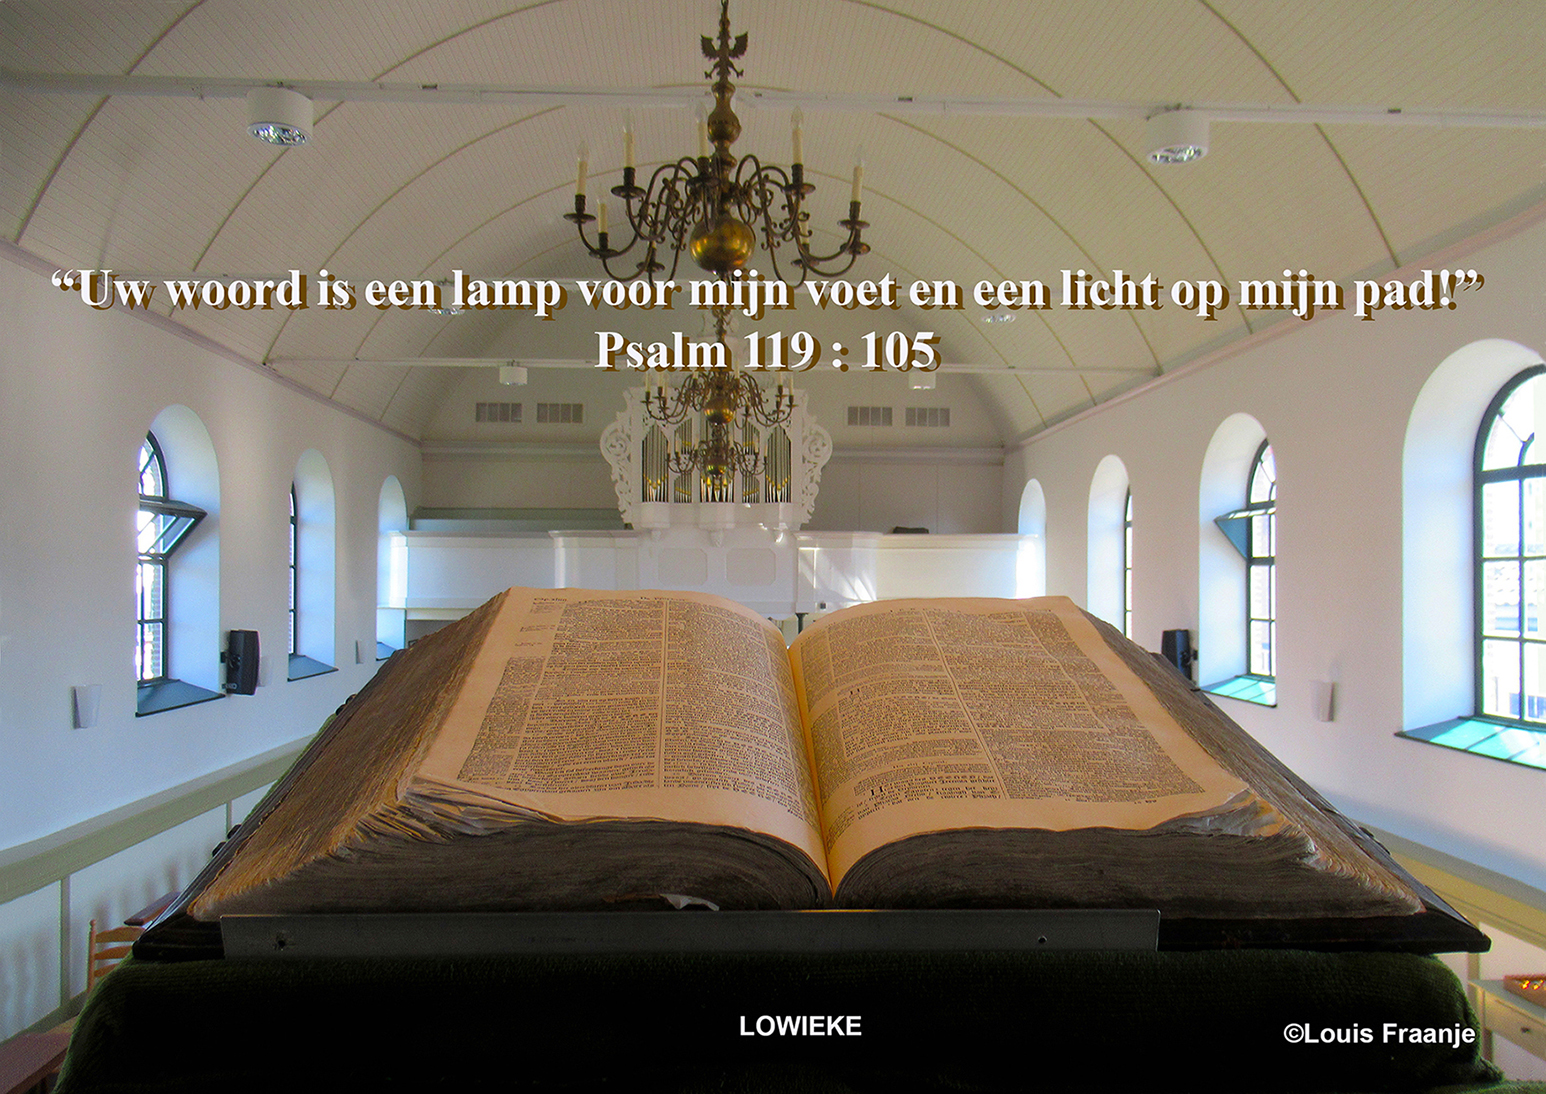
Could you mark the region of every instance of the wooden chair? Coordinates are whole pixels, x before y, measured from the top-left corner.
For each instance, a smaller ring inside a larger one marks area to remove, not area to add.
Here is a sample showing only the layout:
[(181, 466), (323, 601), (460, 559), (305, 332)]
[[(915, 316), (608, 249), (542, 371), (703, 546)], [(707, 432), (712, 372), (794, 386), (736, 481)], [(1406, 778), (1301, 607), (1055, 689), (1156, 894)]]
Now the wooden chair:
[(91, 919), (90, 924), (86, 993), (90, 993), (98, 981), (129, 955), (132, 943), (143, 933), (143, 926), (122, 926), (98, 931), (96, 919)]

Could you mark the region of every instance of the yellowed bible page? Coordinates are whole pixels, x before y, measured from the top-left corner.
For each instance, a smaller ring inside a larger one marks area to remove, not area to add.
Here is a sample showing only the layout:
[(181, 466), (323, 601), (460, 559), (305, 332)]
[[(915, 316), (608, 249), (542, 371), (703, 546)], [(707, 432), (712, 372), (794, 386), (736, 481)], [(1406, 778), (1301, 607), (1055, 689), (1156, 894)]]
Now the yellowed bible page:
[(406, 799), (432, 799), (442, 807), (461, 808), (469, 825), (477, 825), (491, 798), (521, 813), (567, 821), (607, 818), (646, 818), (751, 828), (798, 846), (824, 869), (812, 779), (785, 645), (779, 632), (754, 612), (717, 597), (681, 592), (611, 592), (511, 588), (460, 693), (406, 790)]
[(858, 858), (891, 841), (929, 832), (972, 827), (1063, 830), (1086, 827), (1146, 829), (1176, 817), (1222, 810), (1248, 787), (1221, 767), (1176, 723), (1076, 607), (1064, 597), (1033, 600), (947, 599), (885, 601), (849, 608), (813, 623), (792, 645), (792, 661), (815, 762), (828, 864), (834, 889)]

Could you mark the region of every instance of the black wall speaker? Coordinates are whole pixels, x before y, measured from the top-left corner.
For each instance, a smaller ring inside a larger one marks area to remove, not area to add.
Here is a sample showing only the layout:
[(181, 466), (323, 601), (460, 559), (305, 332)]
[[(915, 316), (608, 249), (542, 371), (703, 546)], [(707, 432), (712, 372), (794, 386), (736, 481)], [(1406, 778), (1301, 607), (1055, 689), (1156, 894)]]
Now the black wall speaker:
[(1195, 655), (1191, 643), (1189, 629), (1175, 629), (1163, 631), (1161, 653), (1163, 658), (1174, 666), (1186, 679), (1191, 679), (1192, 674), (1191, 670)]
[(226, 659), (226, 690), (231, 693), (249, 695), (254, 694), (258, 681), (259, 659), (259, 633), (254, 630), (233, 630), (229, 632)]

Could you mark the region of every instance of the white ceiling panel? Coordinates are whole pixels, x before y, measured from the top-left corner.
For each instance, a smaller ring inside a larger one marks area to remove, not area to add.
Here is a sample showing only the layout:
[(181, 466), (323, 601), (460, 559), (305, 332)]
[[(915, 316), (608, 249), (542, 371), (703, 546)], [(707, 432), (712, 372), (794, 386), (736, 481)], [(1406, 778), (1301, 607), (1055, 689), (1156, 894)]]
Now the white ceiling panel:
[[(1006, 5), (996, 0), (736, 0), (730, 25), (750, 35), (737, 104), (744, 130), (734, 152), (782, 163), (790, 156), (789, 100), (803, 100), (815, 243), (834, 246), (856, 149), (864, 147), (869, 253), (849, 277), (976, 281), (1043, 279), (1056, 293), (1062, 269), (1175, 280), (1280, 278), (1285, 268), (1340, 280), (1386, 271), (1546, 197), (1546, 5), (1504, 2), (1171, 0), (1116, 6), (1091, 0)], [(440, 278), (456, 267), (484, 277), (597, 277), (568, 223), (578, 143), (589, 141), (592, 201), (621, 178), (623, 90), (656, 97), (632, 109), (642, 170), (696, 151), (690, 103), (706, 84), (698, 37), (717, 31), (714, 0), (450, 0), (446, 3), (244, 0), (128, 4), (97, 0), (13, 0), (0, 6), (5, 73), (0, 82), (0, 227), (9, 241), (53, 264), (171, 275), (272, 275), (324, 267), (349, 278)], [(1234, 308), (1208, 324), (1170, 304), (1150, 312), (1031, 310), (997, 323), (971, 302), (959, 310), (832, 315), (806, 307), (741, 329), (807, 328), (831, 342), (871, 330), (936, 331), (947, 362), (979, 369), (972, 381), (1008, 442), (1282, 317)], [(593, 355), (600, 316), (569, 312), (547, 325), (519, 312), (437, 316), (358, 306), (350, 311), (175, 311), (172, 319), (392, 428), (420, 437), (460, 370), (375, 364), (370, 359)], [(1358, 122), (1213, 120), (1207, 158), (1179, 168), (1147, 164), (1144, 115), (1169, 106), (1300, 108), (1371, 108)], [(316, 95), (313, 143), (280, 153), (246, 135), (246, 85), (341, 84)], [(1391, 125), (1393, 109), (1510, 113), (1508, 126)], [(448, 102), (443, 91), (557, 88), (567, 97), (539, 102)], [(699, 328), (687, 312), (605, 317), (640, 333)], [(1031, 115), (1075, 100), (1073, 117)]]

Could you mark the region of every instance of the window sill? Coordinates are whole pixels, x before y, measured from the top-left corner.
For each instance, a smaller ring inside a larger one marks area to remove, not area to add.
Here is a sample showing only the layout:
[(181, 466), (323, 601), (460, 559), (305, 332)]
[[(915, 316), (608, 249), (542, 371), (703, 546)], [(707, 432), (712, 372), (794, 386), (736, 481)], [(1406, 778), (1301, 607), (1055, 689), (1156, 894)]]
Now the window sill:
[(169, 678), (140, 684), (137, 689), (136, 717), (146, 716), (217, 699), (224, 698), (224, 693), (213, 691), (175, 679)]
[(1274, 678), (1243, 674), (1205, 687), (1201, 689), (1211, 695), (1230, 698), (1272, 708), (1276, 708), (1276, 683)]
[(1396, 736), (1510, 763), (1546, 770), (1546, 726), (1540, 729), (1528, 728), (1517, 724), (1472, 717), (1462, 717), (1433, 725), (1397, 732)]
[(287, 680), (294, 681), (332, 673), (337, 671), (336, 667), (328, 665), (307, 656), (298, 654), (289, 654)]

